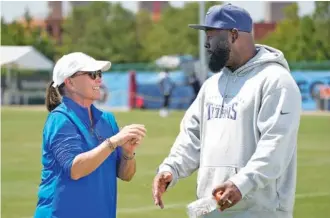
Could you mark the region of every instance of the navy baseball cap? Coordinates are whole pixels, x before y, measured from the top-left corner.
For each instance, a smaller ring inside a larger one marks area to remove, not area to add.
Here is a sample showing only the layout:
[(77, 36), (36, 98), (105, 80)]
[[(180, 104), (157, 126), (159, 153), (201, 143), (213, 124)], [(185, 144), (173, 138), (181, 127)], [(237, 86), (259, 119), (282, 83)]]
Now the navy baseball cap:
[(239, 31), (248, 32), (252, 32), (252, 26), (253, 22), (251, 17), (249, 13), (244, 9), (233, 5), (229, 4), (211, 6), (205, 16), (205, 25), (193, 24), (189, 24), (188, 26), (195, 29), (204, 30), (209, 29), (207, 28), (214, 29), (221, 29), (230, 30), (235, 28)]

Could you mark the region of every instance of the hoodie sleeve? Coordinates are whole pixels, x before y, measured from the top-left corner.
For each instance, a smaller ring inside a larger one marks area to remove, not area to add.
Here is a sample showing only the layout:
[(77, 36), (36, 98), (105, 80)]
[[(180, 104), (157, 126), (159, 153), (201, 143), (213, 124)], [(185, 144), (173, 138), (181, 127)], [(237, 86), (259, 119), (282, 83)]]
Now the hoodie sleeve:
[(201, 111), (202, 99), (203, 91), (201, 90), (198, 95), (198, 96), (186, 112), (181, 122), (180, 127), (180, 131), (170, 151), (169, 155), (158, 168), (158, 173), (165, 172), (171, 172), (173, 176), (173, 179), (169, 186), (174, 186), (178, 179), (182, 178), (187, 177), (193, 173), (199, 166), (200, 158), (200, 133)]
[(301, 94), (293, 79), (284, 76), (285, 78), (280, 80), (276, 86), (265, 93), (261, 105), (257, 119), (257, 125), (260, 135), (260, 139), (257, 145), (256, 151), (248, 162), (246, 166), (241, 169), (236, 175), (229, 179), (231, 181), (238, 187), (243, 197), (251, 191), (263, 188), (268, 185), (270, 181), (275, 180), (285, 171), (296, 151), (298, 128), (299, 128), (301, 108)]

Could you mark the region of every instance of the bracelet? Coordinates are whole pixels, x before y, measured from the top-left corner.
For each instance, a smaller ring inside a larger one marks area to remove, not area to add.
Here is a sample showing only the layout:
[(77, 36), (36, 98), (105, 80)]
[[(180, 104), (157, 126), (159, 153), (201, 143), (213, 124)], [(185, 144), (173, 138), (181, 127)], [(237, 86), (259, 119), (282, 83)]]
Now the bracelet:
[(110, 138), (107, 138), (106, 141), (107, 145), (111, 150), (112, 152), (116, 149), (117, 145), (115, 145), (111, 142)]
[(135, 153), (133, 153), (133, 155), (131, 157), (127, 156), (124, 154), (122, 154), (123, 158), (126, 160), (130, 160), (134, 159), (135, 155)]

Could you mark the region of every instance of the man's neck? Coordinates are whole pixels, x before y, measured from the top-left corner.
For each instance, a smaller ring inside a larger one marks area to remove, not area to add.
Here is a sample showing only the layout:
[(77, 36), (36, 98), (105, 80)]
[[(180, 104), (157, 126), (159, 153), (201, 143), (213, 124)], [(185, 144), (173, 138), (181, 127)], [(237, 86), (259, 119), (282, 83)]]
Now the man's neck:
[(238, 69), (242, 66), (244, 65), (255, 56), (257, 52), (255, 47), (253, 44), (253, 47), (246, 49), (246, 51), (242, 53), (240, 58), (238, 58), (236, 63), (234, 62), (231, 66), (227, 66), (232, 72), (236, 71)]

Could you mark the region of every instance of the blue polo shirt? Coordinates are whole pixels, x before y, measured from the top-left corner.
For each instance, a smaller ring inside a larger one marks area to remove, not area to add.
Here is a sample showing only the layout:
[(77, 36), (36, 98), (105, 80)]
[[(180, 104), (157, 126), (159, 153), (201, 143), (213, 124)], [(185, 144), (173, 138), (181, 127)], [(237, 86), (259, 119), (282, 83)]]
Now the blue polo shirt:
[(91, 108), (94, 126), (90, 124), (87, 108), (82, 107), (69, 98), (64, 97), (62, 103), (53, 111), (48, 116), (43, 130), (42, 161), (43, 166), (38, 194), (38, 201), (34, 218), (116, 218), (117, 190), (117, 165), (120, 159), (121, 151), (119, 147), (92, 173), (78, 180), (73, 180), (70, 178), (72, 162), (78, 154), (91, 150), (103, 142), (106, 138), (110, 137), (118, 132), (118, 128), (114, 116), (110, 113), (100, 111), (92, 105)]

